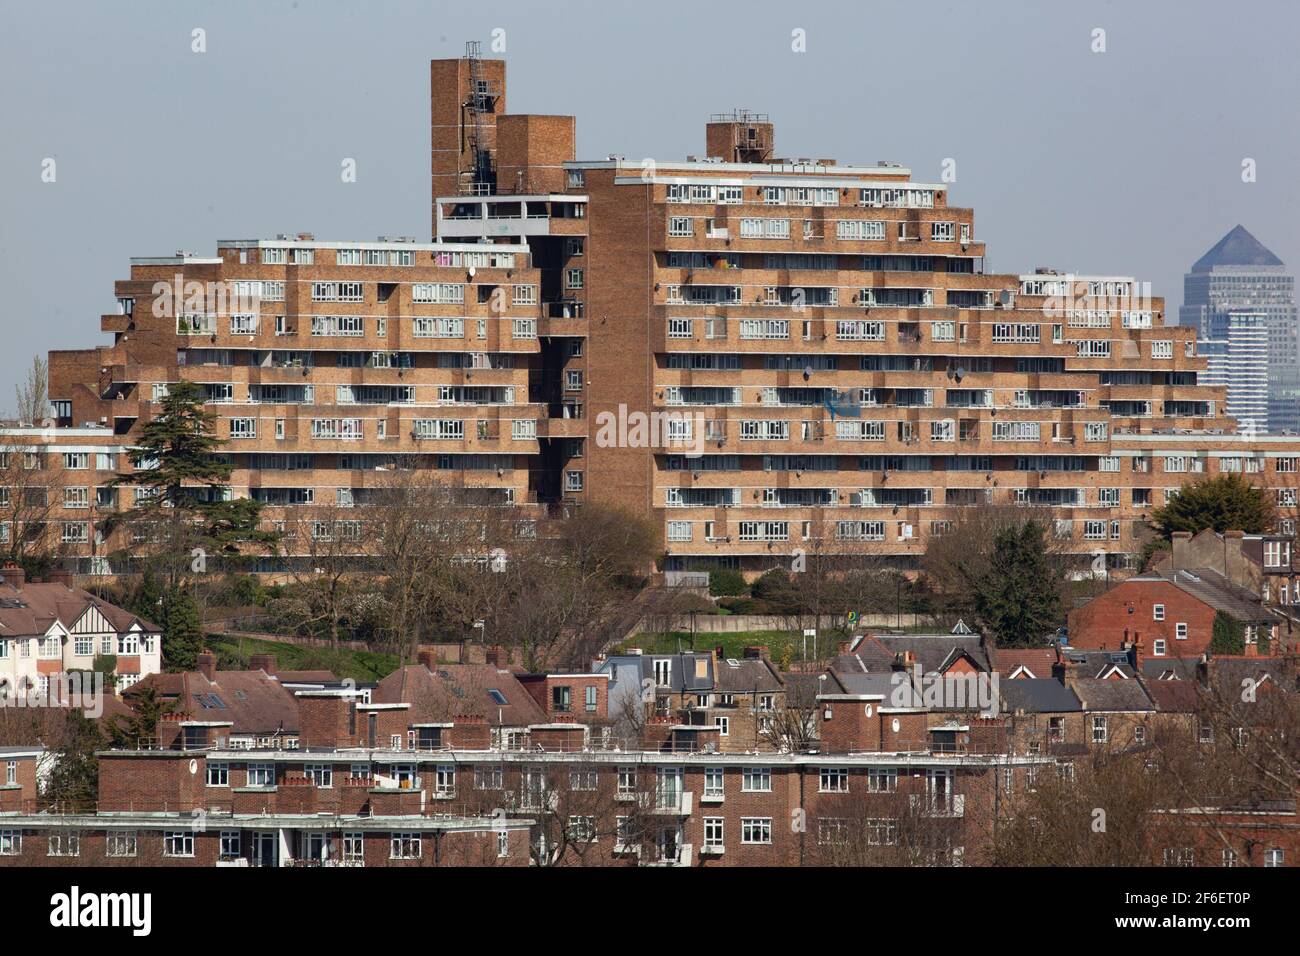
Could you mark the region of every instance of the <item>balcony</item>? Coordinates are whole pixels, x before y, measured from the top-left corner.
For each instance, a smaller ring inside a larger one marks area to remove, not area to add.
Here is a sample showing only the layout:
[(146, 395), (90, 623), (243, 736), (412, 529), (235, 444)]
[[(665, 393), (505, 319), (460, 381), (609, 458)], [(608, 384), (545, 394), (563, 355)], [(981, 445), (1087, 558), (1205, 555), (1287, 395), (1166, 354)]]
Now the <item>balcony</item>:
[(654, 794), (643, 794), (643, 808), (649, 813), (660, 815), (681, 816), (690, 816), (693, 811), (693, 796), (691, 792), (661, 791)]
[(964, 794), (913, 794), (910, 799), (910, 804), (912, 811), (921, 815), (931, 817), (958, 818), (964, 817)]

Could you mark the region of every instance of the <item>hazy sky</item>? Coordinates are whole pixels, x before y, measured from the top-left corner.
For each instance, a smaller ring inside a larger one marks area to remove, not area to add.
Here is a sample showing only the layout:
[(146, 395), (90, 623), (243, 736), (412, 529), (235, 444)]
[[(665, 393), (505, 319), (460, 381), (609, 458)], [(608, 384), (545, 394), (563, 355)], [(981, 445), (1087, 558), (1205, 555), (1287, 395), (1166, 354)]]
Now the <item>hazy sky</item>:
[[(12, 408), (14, 383), (35, 352), (108, 343), (98, 316), (114, 310), (113, 281), (128, 276), (128, 257), (215, 251), (215, 240), (310, 230), (320, 239), (371, 239), (381, 234), (429, 237), (428, 60), (461, 55), (464, 42), (505, 30), (509, 111), (576, 114), (579, 158), (702, 155), (706, 116), (740, 106), (771, 114), (779, 156), (834, 157), (843, 162), (898, 161), (922, 181), (937, 182), (944, 158), (957, 161), (951, 203), (976, 209), (976, 236), (988, 242), (990, 268), (1011, 273), (1043, 265), (1080, 271), (1131, 274), (1151, 282), (1176, 316), (1185, 268), (1239, 221), (1292, 267), (1300, 260), (1298, 4), (1290, 0), (1127, 2), (727, 2), (416, 2), (409, 0), (82, 2), (0, 0), (0, 276), (7, 291), (0, 319), (0, 411)], [(1257, 182), (1243, 183), (1240, 165), (1247, 156), (1257, 163)], [(343, 159), (357, 160), (357, 182), (340, 182)], [(206, 53), (191, 52), (193, 29), (206, 30)], [(42, 183), (42, 162), (54, 158), (57, 181)], [(1105, 29), (1105, 53), (1092, 52), (1094, 28)], [(795, 29), (806, 31), (806, 52), (791, 51)]]

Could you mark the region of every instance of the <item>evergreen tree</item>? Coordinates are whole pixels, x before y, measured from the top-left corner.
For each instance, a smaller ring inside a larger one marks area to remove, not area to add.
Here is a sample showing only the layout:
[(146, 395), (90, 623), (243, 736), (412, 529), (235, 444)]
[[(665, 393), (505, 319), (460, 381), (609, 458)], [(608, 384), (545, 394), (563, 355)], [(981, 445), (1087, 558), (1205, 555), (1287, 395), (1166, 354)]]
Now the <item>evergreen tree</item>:
[(1208, 528), (1220, 533), (1229, 530), (1238, 530), (1253, 534), (1269, 532), (1273, 527), (1275, 519), (1274, 505), (1265, 489), (1254, 487), (1240, 475), (1230, 473), (1183, 485), (1176, 497), (1152, 513), (1152, 524), (1159, 535), (1168, 542), (1174, 532), (1188, 532), (1195, 534)]
[[(166, 571), (169, 584), (176, 588), (188, 568), (191, 573), (206, 566), (206, 555), (238, 555), (242, 544), (273, 545), (279, 537), (273, 532), (259, 529), (261, 504), (250, 499), (226, 500), (232, 467), (219, 453), (226, 442), (215, 434), (216, 416), (205, 408), (205, 394), (199, 385), (184, 379), (170, 386), (167, 395), (162, 399), (160, 413), (142, 427), (138, 444), (128, 455), (135, 470), (115, 478), (115, 485), (130, 485), (144, 492), (130, 511), (116, 515), (102, 526), (107, 533), (123, 521), (147, 539)], [(196, 553), (205, 554), (204, 565), (196, 566), (192, 560)]]
[(111, 745), (116, 748), (137, 748), (144, 742), (156, 738), (159, 720), (172, 709), (173, 703), (159, 699), (155, 686), (145, 685), (137, 693), (133, 701), (134, 714), (126, 719), (117, 714), (107, 722), (106, 730)]
[(194, 600), (185, 589), (177, 587), (168, 591), (164, 597), (161, 612), (160, 626), (162, 630), (162, 658), (167, 669), (171, 671), (193, 670), (197, 664), (197, 656), (203, 648), (203, 634), (199, 612)]
[(997, 533), (990, 562), (986, 568), (974, 569), (965, 564), (959, 566), (971, 596), (974, 612), (981, 629), (1003, 647), (1021, 647), (1042, 646), (1043, 638), (1060, 625), (1064, 611), (1061, 593), (1061, 575), (1046, 546), (1044, 526), (1031, 519), (1018, 527), (1006, 527)]
[(61, 744), (57, 749), (45, 790), (45, 799), (52, 804), (58, 804), (69, 810), (94, 810), (98, 795), (98, 763), (95, 753), (104, 747), (103, 737), (93, 721), (86, 717), (81, 710), (75, 708), (68, 711)]

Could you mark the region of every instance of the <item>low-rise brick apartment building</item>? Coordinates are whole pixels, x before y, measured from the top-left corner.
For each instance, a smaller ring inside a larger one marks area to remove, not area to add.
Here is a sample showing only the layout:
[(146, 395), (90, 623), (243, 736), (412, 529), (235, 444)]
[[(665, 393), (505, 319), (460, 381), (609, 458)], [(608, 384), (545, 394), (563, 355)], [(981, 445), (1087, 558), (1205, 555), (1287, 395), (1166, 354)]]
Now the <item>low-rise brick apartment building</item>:
[[(118, 313), (100, 319), (112, 345), (51, 354), (50, 392), (60, 433), (108, 428), (114, 445), (130, 445), (171, 383), (188, 377), (204, 387), (233, 467), (230, 492), (266, 503), (266, 519), (300, 535), (285, 550), (310, 552), (312, 537), (359, 537), (364, 505), (394, 466), (429, 469), (487, 500), (534, 508), (588, 500), (614, 503), (653, 517), (662, 533), (667, 571), (726, 565), (757, 572), (797, 551), (872, 552), (907, 567), (970, 506), (1014, 503), (1034, 508), (1081, 563), (1101, 553), (1113, 569), (1131, 566), (1146, 533), (1143, 518), (1191, 477), (1240, 472), (1272, 489), (1283, 509), (1279, 533), (1293, 535), (1300, 440), (1240, 434), (1225, 413), (1223, 389), (1205, 386), (1193, 330), (1168, 324), (1163, 303), (1130, 276), (989, 273), (972, 210), (955, 205), (949, 184), (917, 181), (902, 166), (779, 158), (773, 124), (761, 114), (715, 116), (705, 130), (705, 154), (682, 161), (577, 160), (573, 117), (508, 114), (504, 62), (470, 57), (431, 63), (433, 241), (321, 242), (308, 235), (217, 243), (215, 253), (132, 259), (130, 277), (117, 283)], [(70, 528), (67, 549), (90, 571), (114, 542), (96, 543), (77, 494), (49, 520)]]
[[(1166, 725), (1192, 739), (1202, 733), (1194, 688), (1198, 675), (1151, 680), (1104, 654), (1081, 652), (1050, 678), (1008, 677), (998, 712), (927, 705), (916, 695), (898, 696), (898, 677), (911, 678), (892, 661), (822, 674), (812, 713), (814, 741), (787, 750), (726, 751), (717, 726), (652, 717), (634, 742), (604, 733), (604, 711), (585, 724), (573, 713), (549, 713), (513, 671), (490, 664), (442, 664), (431, 658), (396, 672), (374, 689), (340, 685), (291, 690), (265, 670), (175, 674), (166, 694), (178, 705), (161, 722), (156, 740), (100, 754), (99, 806), (74, 813), (43, 811), (35, 798), (34, 775), (17, 768), (15, 793), (0, 792), (0, 863), (34, 865), (69, 863), (260, 866), (515, 865), (771, 866), (887, 863), (966, 864), (983, 862), (1004, 817), (1048, 774), (1070, 775), (1078, 761), (1149, 747), (1147, 732)], [(1242, 865), (1295, 863), (1285, 836), (1295, 811), (1270, 806), (1238, 849)], [(1250, 666), (1274, 670), (1281, 688), (1290, 672), (1283, 661), (1256, 659)], [(1179, 828), (1154, 853), (1183, 848), (1192, 838)], [(955, 646), (944, 658), (979, 663), (976, 648)], [(544, 675), (560, 687), (568, 675)]]

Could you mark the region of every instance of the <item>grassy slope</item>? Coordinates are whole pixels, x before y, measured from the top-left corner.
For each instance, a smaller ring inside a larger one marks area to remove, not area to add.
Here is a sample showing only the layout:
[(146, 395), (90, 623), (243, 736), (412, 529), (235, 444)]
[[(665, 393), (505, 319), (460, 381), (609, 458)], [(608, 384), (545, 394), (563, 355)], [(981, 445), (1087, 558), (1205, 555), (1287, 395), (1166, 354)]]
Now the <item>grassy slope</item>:
[(208, 635), (207, 642), (209, 648), (217, 655), (220, 667), (246, 667), (248, 657), (253, 654), (274, 654), (277, 658), (277, 666), (282, 670), (328, 670), (343, 678), (351, 678), (360, 683), (376, 681), (395, 670), (398, 663), (396, 655), (347, 649), (334, 650), (327, 647), (307, 646), (284, 642), (224, 635)]

